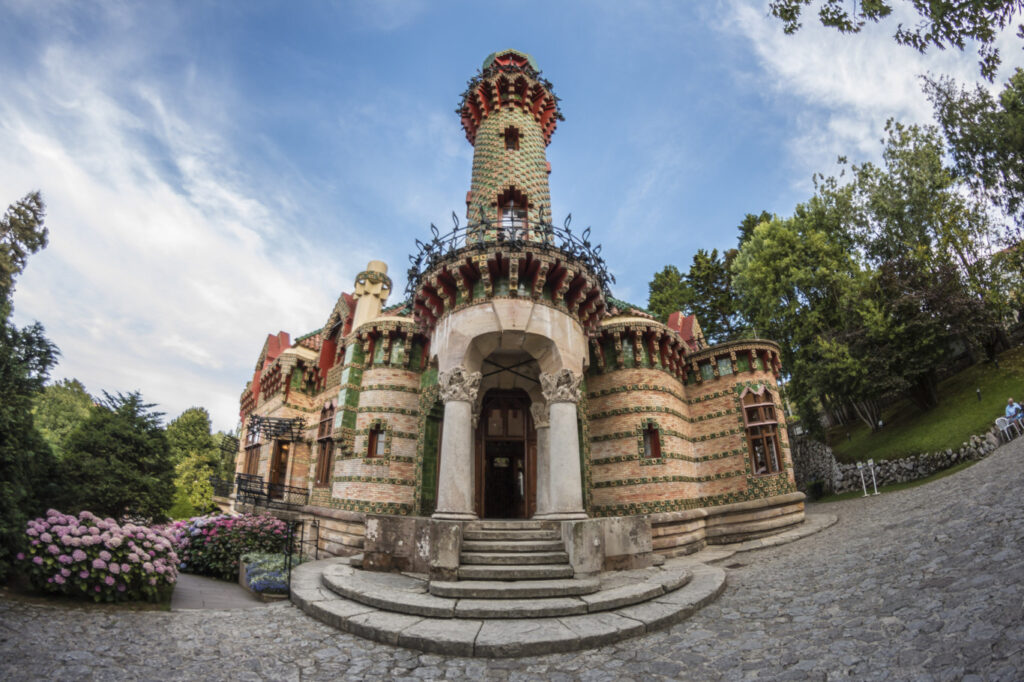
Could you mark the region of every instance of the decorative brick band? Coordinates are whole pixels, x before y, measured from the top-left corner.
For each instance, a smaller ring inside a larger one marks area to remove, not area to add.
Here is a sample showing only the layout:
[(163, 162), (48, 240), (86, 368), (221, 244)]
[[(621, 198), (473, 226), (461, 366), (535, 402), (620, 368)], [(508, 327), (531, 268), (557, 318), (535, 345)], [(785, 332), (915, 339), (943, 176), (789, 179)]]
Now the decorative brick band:
[(414, 486), (416, 481), (407, 479), (365, 476), (335, 476), (333, 482), (356, 483), (371, 483), (410, 486)]
[(670, 388), (663, 386), (651, 384), (633, 384), (629, 385), (617, 386), (588, 393), (587, 398), (594, 399), (604, 397), (620, 393), (638, 391), (662, 392), (671, 395), (681, 402), (686, 403), (690, 402), (685, 397), (678, 392)]
[(370, 501), (350, 499), (331, 498), (329, 501), (329, 508), (365, 513), (377, 514), (410, 515), (413, 511), (412, 505), (401, 503), (397, 503)]
[(406, 392), (416, 394), (420, 394), (420, 388), (406, 385), (388, 384), (372, 384), (370, 385), (365, 385), (361, 387), (363, 392), (372, 391), (387, 391)]
[(671, 415), (689, 423), (695, 420), (687, 416), (680, 413), (673, 409), (661, 406), (636, 406), (632, 407), (618, 408), (592, 414), (587, 417), (592, 421), (618, 416), (633, 414), (642, 414), (651, 413)]
[(380, 413), (397, 414), (409, 416), (419, 416), (419, 410), (417, 409), (393, 407), (389, 406), (361, 406), (357, 409), (359, 413)]
[(795, 487), (790, 484), (784, 475), (773, 475), (764, 479), (782, 479), (777, 482), (778, 489), (770, 491), (759, 491), (755, 494), (750, 491), (740, 491), (711, 496), (670, 500), (662, 500), (645, 503), (630, 503), (603, 505), (595, 505), (592, 509), (592, 513), (595, 517), (624, 516), (688, 510), (754, 500), (795, 491)]
[[(736, 448), (736, 449), (724, 451), (696, 457), (679, 453), (662, 451), (661, 459), (668, 459), (685, 461), (693, 463), (698, 463), (715, 460), (747, 454), (746, 448)], [(595, 465), (601, 465), (622, 463), (640, 460), (643, 464), (652, 461), (637, 455), (629, 454), (631, 455), (619, 455), (603, 458), (595, 459), (591, 462)]]
[[(636, 439), (638, 436), (637, 430), (618, 432), (590, 437), (592, 442), (604, 442), (625, 439)], [(687, 442), (691, 442), (695, 440), (693, 437), (671, 429), (660, 428), (661, 435), (672, 436), (678, 438)]]
[(644, 477), (639, 478), (598, 481), (593, 483), (593, 488), (607, 488), (632, 486), (662, 483), (682, 482), (687, 483), (699, 483), (725, 479), (746, 475), (746, 471), (731, 471), (729, 472), (721, 472), (711, 475), (696, 476), (676, 475)]

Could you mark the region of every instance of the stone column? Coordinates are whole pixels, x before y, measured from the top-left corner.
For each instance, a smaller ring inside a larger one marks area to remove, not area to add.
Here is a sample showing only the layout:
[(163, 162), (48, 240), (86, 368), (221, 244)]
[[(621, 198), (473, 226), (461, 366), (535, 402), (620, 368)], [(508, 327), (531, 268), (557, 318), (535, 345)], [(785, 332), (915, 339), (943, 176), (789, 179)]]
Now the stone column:
[(534, 515), (538, 517), (550, 512), (549, 480), (550, 458), (550, 433), (547, 403), (541, 402), (533, 402), (530, 407), (533, 418), (537, 441), (536, 484), (536, 506)]
[(481, 380), (481, 372), (468, 372), (464, 366), (458, 366), (439, 375), (440, 397), (445, 404), (437, 505), (433, 518), (458, 520), (475, 519), (474, 504), (473, 408)]
[(537, 517), (548, 519), (575, 519), (588, 518), (583, 508), (582, 491), (582, 479), (579, 456), (579, 440), (577, 428), (577, 403), (579, 399), (579, 385), (583, 377), (566, 368), (555, 374), (542, 373), (540, 377), (543, 394), (549, 405), (549, 443), (547, 475), (545, 481), (539, 481), (546, 489), (548, 511), (542, 515), (538, 512)]

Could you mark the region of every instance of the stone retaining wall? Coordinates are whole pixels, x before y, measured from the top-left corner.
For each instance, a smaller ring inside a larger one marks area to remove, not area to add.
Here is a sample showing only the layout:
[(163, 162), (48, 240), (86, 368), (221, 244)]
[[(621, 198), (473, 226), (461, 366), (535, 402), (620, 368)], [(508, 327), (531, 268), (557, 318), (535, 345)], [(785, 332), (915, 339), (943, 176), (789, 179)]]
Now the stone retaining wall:
[[(907, 482), (923, 478), (965, 461), (984, 458), (1000, 445), (996, 429), (982, 436), (974, 435), (957, 450), (948, 449), (931, 453), (924, 453), (903, 458), (876, 462), (874, 469), (877, 486)], [(812, 482), (822, 481), (825, 493), (838, 493), (861, 488), (861, 478), (855, 463), (845, 464), (837, 462), (831, 448), (819, 442), (796, 436), (792, 441), (792, 453), (798, 490), (806, 491)], [(871, 486), (870, 470), (865, 468), (865, 480), (870, 490)]]

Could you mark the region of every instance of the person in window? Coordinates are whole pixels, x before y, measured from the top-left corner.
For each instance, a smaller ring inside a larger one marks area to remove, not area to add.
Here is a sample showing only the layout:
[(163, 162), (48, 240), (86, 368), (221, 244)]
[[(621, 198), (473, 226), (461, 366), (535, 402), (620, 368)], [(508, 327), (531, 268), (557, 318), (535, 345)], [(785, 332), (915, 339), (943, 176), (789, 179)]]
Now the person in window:
[(1005, 413), (1006, 418), (1012, 421), (1021, 421), (1024, 411), (1019, 404), (1015, 403), (1014, 399), (1009, 397)]

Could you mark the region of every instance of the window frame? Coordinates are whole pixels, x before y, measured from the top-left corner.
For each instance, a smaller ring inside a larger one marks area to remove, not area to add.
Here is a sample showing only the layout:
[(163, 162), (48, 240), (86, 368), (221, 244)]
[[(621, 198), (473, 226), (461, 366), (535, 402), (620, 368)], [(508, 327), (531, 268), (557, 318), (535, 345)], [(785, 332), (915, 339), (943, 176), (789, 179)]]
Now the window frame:
[(320, 488), (329, 487), (331, 482), (331, 475), (333, 471), (334, 450), (333, 433), (333, 424), (336, 410), (332, 400), (322, 408), (318, 428), (318, 435), (317, 439), (318, 453), (315, 486)]
[(246, 432), (244, 473), (247, 475), (258, 475), (261, 451), (263, 444), (259, 429), (253, 429), (249, 427)]
[(519, 151), (521, 134), (518, 128), (514, 126), (507, 126), (504, 131), (504, 143), (506, 151)]
[[(784, 468), (778, 431), (778, 408), (774, 401), (774, 396), (768, 388), (762, 386), (759, 392), (749, 388), (739, 398), (745, 427), (745, 435), (752, 475), (757, 476), (776, 475), (783, 472)], [(763, 471), (759, 462), (759, 454), (763, 461)]]

